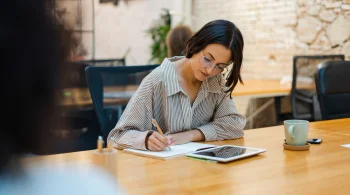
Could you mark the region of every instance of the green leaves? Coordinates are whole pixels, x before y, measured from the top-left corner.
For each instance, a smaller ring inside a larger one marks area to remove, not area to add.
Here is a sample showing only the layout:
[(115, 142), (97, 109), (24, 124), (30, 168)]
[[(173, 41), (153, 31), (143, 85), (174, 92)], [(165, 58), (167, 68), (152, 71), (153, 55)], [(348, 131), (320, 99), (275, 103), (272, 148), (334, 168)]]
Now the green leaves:
[(171, 17), (169, 13), (169, 10), (165, 9), (164, 10), (165, 13), (161, 15), (160, 19), (153, 24), (146, 32), (147, 34), (151, 36), (152, 42), (153, 42), (151, 46), (151, 58), (149, 62), (160, 63), (167, 57), (167, 53), (166, 38), (168, 32), (169, 32), (171, 24)]

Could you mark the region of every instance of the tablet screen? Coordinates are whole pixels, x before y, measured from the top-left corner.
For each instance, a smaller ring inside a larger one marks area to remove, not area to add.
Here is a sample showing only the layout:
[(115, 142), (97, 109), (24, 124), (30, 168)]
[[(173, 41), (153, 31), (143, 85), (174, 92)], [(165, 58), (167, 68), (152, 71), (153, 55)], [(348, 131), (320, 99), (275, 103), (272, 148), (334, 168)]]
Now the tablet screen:
[(224, 146), (226, 147), (215, 148), (210, 150), (202, 151), (195, 152), (194, 154), (206, 156), (221, 158), (229, 158), (233, 157), (247, 153), (255, 152), (258, 150), (245, 148), (230, 146)]

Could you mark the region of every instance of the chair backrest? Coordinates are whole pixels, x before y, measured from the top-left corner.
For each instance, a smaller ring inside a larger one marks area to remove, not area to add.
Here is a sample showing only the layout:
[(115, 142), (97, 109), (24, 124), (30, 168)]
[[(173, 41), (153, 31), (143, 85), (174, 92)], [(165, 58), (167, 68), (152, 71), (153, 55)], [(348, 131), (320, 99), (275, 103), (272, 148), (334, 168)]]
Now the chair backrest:
[(119, 119), (121, 113), (142, 80), (146, 76), (154, 69), (160, 65), (157, 64), (155, 65), (134, 66), (112, 67), (108, 67), (90, 66), (85, 69), (89, 88), (93, 104), (95, 110), (97, 115), (104, 140), (106, 141), (107, 137), (109, 133), (114, 127)]
[(115, 59), (103, 59), (87, 60), (82, 61), (80, 62), (84, 63), (94, 66), (125, 66), (125, 59), (123, 58), (119, 58)]
[(291, 94), (291, 102), (292, 106), (293, 118), (311, 120), (315, 120), (315, 107), (318, 107), (318, 102), (313, 101), (313, 99), (317, 101), (316, 94), (316, 88), (314, 79), (314, 75), (316, 72), (318, 64), (327, 61), (343, 61), (345, 57), (344, 55), (299, 55), (293, 57), (293, 76)]
[(330, 119), (343, 118), (350, 117), (350, 61), (328, 61), (320, 64), (319, 68), (315, 75), (316, 85), (322, 115), (322, 119)]

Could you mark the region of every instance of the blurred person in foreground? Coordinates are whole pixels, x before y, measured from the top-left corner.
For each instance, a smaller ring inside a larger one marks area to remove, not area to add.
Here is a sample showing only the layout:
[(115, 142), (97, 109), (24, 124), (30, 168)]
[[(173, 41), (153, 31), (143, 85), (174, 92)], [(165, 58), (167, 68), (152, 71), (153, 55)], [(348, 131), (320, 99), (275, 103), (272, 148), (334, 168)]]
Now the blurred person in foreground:
[(179, 25), (169, 31), (166, 38), (166, 43), (168, 50), (168, 57), (180, 56), (184, 55), (183, 51), (185, 50), (186, 46), (186, 42), (192, 37), (193, 33), (189, 27), (184, 25)]
[[(10, 1), (6, 1), (1, 7), (1, 12), (0, 22), (1, 26), (0, 35), (0, 44), (2, 49), (3, 87), (3, 112), (5, 116), (0, 133), (0, 195), (24, 194), (29, 195), (54, 194), (100, 194), (103, 190), (103, 194), (120, 194), (115, 180), (109, 175), (96, 167), (80, 167), (72, 165), (57, 166), (40, 161), (30, 165), (21, 163), (23, 156), (44, 147), (49, 147), (48, 130), (55, 122), (51, 120), (55, 112), (55, 106), (58, 100), (57, 91), (65, 77), (65, 65), (71, 53), (72, 42), (71, 35), (62, 22), (56, 19), (54, 12), (54, 1), (50, 0), (20, 0), (15, 2), (15, 10), (9, 9), (10, 5), (3, 5)], [(11, 55), (5, 54), (7, 50)]]

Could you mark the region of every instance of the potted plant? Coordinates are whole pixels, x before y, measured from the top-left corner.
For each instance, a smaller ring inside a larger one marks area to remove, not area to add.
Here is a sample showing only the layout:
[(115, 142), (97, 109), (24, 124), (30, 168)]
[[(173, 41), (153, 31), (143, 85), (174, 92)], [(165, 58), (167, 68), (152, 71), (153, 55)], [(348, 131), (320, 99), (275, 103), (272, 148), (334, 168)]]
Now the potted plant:
[(160, 64), (167, 56), (166, 36), (169, 31), (171, 27), (171, 17), (168, 9), (163, 9), (164, 13), (162, 13), (160, 19), (153, 24), (146, 32), (149, 36), (150, 35), (153, 42), (151, 46), (151, 57), (150, 62), (158, 63)]

